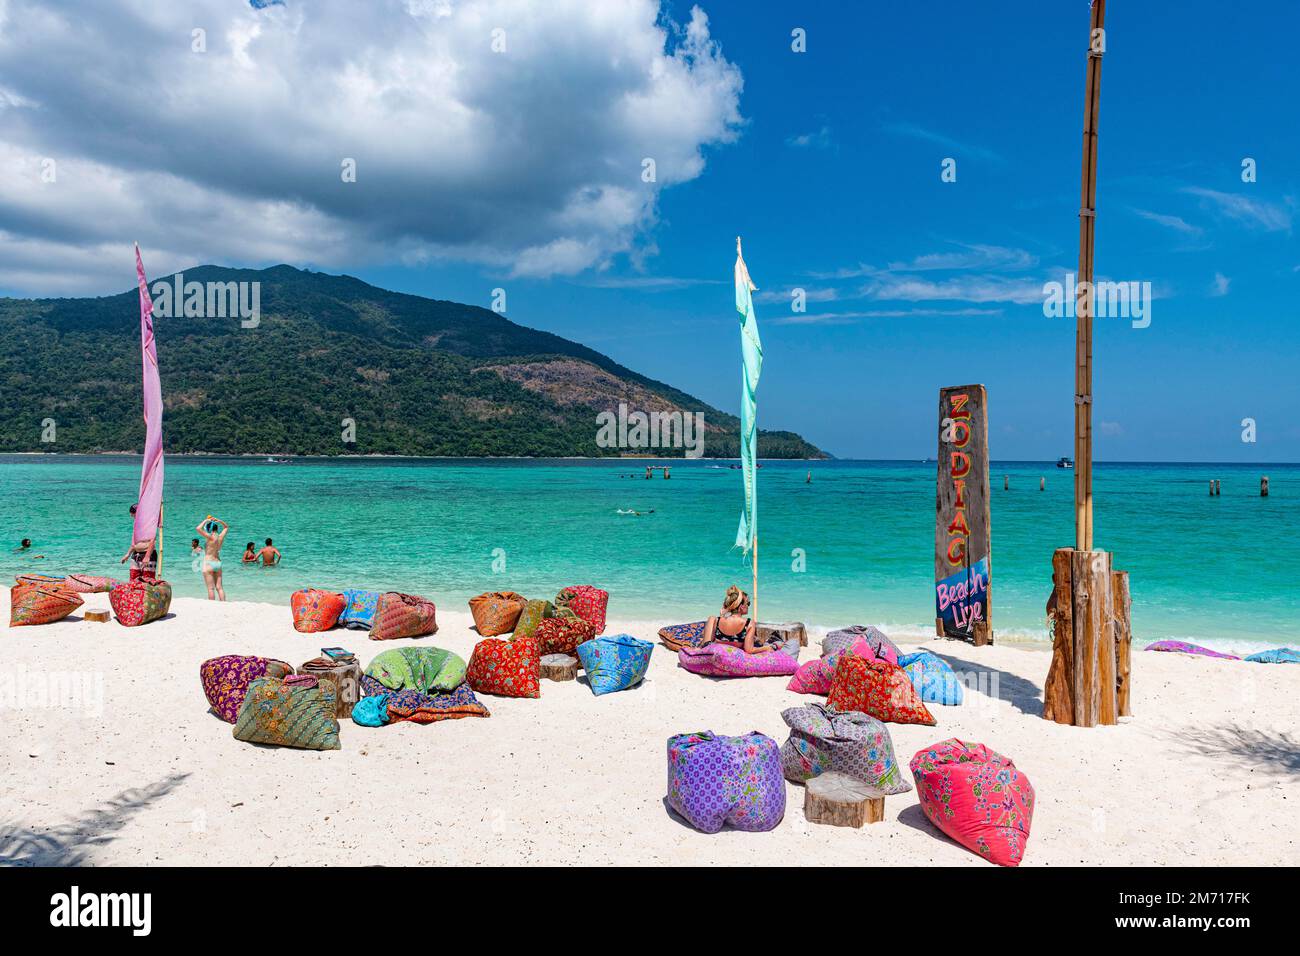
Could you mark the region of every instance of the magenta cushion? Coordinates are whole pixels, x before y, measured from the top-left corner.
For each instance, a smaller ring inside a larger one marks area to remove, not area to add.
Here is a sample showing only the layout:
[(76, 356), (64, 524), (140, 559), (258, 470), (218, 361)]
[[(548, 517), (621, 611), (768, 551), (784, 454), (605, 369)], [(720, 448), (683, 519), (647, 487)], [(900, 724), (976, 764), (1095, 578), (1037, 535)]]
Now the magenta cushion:
[(679, 665), (692, 673), (718, 677), (788, 676), (794, 674), (798, 668), (797, 660), (780, 651), (772, 651), (759, 654), (746, 654), (743, 649), (715, 642), (700, 648), (685, 648), (678, 652)]

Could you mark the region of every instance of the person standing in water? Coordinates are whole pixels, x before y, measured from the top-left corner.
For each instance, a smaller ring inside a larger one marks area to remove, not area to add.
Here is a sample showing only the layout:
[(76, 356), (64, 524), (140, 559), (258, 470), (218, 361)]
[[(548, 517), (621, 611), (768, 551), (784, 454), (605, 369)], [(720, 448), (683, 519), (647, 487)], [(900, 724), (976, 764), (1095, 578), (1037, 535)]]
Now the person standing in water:
[[(126, 554), (121, 558), (119, 563), (124, 563), (130, 560), (129, 581), (141, 580), (147, 582), (156, 582), (157, 562), (157, 552), (155, 548), (155, 538), (150, 538), (144, 541), (134, 542)], [(137, 506), (133, 504), (129, 510), (133, 520), (137, 510)]]
[(225, 522), (210, 515), (196, 527), (196, 531), (205, 539), (202, 573), (207, 587), (209, 600), (226, 601), (222, 580), (222, 567), (220, 557), (221, 549), (229, 527)]
[(273, 546), (272, 539), (268, 537), (265, 540), (265, 545), (258, 553), (264, 568), (274, 566), (278, 564), (281, 558), (281, 553)]

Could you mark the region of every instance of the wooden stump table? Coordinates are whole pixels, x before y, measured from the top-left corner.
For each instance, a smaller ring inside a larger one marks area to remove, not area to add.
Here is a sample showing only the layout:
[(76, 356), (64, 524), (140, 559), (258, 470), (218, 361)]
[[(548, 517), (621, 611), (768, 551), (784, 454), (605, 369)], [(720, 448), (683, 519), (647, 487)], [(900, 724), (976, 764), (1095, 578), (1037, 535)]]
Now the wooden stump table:
[(564, 654), (548, 654), (541, 657), (540, 677), (554, 681), (570, 681), (576, 679), (578, 667), (578, 659), (572, 656)]
[(88, 610), (83, 613), (84, 620), (96, 622), (105, 623), (111, 620), (111, 612), (104, 610)]
[(328, 658), (317, 658), (306, 662), (297, 669), (297, 674), (314, 676), (320, 680), (327, 680), (333, 683), (336, 689), (336, 718), (342, 719), (351, 716), (354, 707), (360, 698), (360, 681), (363, 672), (355, 658), (348, 659), (332, 660)]
[(759, 643), (784, 643), (794, 637), (799, 637), (799, 647), (806, 647), (808, 643), (807, 632), (805, 626), (802, 622), (793, 622), (777, 624), (759, 622), (756, 627), (756, 635)]
[(805, 789), (805, 817), (809, 822), (836, 826), (860, 828), (867, 823), (882, 822), (884, 814), (884, 792), (857, 778), (838, 772), (830, 771), (808, 780)]

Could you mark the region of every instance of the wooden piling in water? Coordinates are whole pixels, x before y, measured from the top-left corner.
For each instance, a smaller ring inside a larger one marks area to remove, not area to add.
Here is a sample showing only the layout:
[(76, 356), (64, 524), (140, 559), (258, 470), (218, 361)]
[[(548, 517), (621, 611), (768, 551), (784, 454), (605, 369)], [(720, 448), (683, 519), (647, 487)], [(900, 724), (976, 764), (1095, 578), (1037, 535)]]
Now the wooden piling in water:
[(1262, 476), (1260, 486), (1260, 497), (1268, 497), (1269, 493), (1269, 476)]
[(1004, 474), (1004, 490), (1009, 490), (1009, 476)]
[(1040, 477), (1040, 491), (1045, 491), (1045, 477)]

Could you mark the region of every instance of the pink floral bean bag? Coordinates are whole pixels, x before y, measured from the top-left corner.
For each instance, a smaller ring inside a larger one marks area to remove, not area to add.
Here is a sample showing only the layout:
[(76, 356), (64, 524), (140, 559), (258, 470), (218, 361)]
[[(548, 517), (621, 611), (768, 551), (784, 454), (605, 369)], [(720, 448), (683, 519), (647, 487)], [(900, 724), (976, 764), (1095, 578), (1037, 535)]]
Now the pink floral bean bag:
[(787, 685), (788, 690), (798, 693), (826, 696), (830, 690), (835, 669), (840, 657), (841, 652), (800, 664)]
[(798, 668), (797, 660), (780, 651), (773, 651), (749, 655), (743, 649), (716, 642), (701, 648), (684, 648), (678, 652), (679, 663), (685, 670), (706, 676), (722, 677), (792, 676)]
[(981, 744), (969, 744), (953, 737), (915, 753), (909, 766), (915, 780), (921, 808), (932, 824), (959, 844), (998, 865), (1017, 866), (1022, 861), (1030, 831), (1036, 793), (1027, 777), (1009, 759)]

